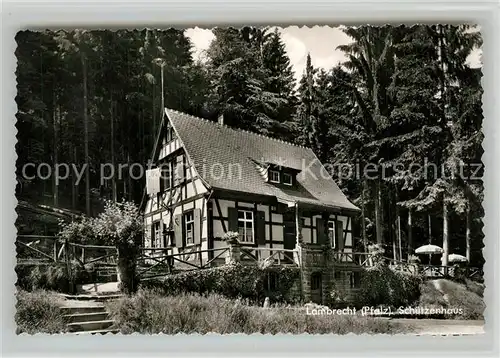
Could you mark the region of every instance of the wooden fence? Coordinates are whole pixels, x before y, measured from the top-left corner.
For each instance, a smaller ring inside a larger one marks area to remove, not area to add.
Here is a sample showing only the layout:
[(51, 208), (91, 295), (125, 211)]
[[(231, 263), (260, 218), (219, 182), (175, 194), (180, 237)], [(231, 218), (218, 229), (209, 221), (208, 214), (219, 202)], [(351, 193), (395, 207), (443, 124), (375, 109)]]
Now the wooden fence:
[[(116, 272), (117, 254), (116, 247), (99, 245), (82, 244), (63, 241), (53, 236), (27, 235), (18, 235), (16, 242), (17, 260), (18, 264), (40, 264), (61, 263), (69, 266), (73, 260), (84, 266), (93, 265), (96, 270), (111, 272)], [(148, 279), (175, 272), (207, 268), (219, 263), (229, 255), (229, 247), (224, 248), (208, 249), (201, 250), (196, 247), (183, 252), (173, 253), (171, 248), (140, 248), (138, 259), (138, 274), (140, 279)], [(265, 261), (270, 264), (277, 265), (297, 265), (297, 250), (257, 247), (240, 247), (238, 259), (243, 263), (261, 264)], [(439, 266), (419, 264), (384, 258), (392, 269), (415, 274), (420, 273), (427, 277), (438, 278), (455, 276), (455, 268), (451, 266)], [(333, 252), (333, 259), (337, 264), (351, 263), (361, 266), (369, 266), (373, 264), (371, 253), (341, 252)], [(480, 268), (466, 267), (462, 272), (468, 278), (480, 278), (484, 274)]]

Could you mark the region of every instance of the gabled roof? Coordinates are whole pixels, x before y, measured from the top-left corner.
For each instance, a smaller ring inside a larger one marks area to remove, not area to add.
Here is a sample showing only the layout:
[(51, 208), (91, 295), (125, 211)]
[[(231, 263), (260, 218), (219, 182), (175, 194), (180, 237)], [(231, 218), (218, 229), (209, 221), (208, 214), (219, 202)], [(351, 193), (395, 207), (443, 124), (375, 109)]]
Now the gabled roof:
[[(236, 129), (207, 120), (188, 115), (171, 109), (166, 109), (166, 114), (181, 141), (188, 156), (193, 163), (198, 173), (211, 188), (251, 193), (275, 197), (280, 201), (297, 202), (305, 204), (327, 206), (340, 209), (358, 211), (360, 210), (349, 201), (329, 175), (311, 149), (250, 132)], [(276, 186), (265, 181), (259, 171), (259, 167), (262, 163), (277, 164), (300, 171), (297, 175), (297, 185), (293, 187)]]

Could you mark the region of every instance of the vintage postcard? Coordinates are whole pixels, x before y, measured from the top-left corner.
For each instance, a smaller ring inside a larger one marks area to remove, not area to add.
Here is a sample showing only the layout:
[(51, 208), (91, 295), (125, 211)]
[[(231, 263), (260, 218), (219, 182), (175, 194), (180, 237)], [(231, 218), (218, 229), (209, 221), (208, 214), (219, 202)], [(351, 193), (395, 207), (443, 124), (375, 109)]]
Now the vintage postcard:
[(482, 102), (481, 29), (473, 24), (395, 26), (235, 27), (122, 30), (20, 31), (17, 35), (17, 164), (16, 313), (17, 333), (103, 334), (260, 333), (460, 335), (484, 333), (483, 225)]

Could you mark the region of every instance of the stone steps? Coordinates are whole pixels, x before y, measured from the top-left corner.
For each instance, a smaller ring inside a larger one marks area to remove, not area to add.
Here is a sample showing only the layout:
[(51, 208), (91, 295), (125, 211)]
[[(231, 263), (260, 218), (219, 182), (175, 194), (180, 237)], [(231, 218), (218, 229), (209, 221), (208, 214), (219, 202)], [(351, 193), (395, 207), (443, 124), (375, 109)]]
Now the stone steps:
[(67, 326), (69, 331), (72, 332), (93, 331), (109, 329), (114, 323), (114, 321), (109, 319), (105, 320), (89, 321), (70, 323), (67, 324)]
[(102, 330), (86, 331), (70, 332), (70, 334), (77, 335), (81, 335), (88, 334), (93, 335), (97, 334), (101, 334), (101, 335), (109, 333), (114, 334), (119, 333), (119, 330), (117, 329), (104, 329)]
[(70, 323), (77, 323), (93, 321), (102, 321), (108, 319), (109, 317), (108, 313), (103, 309), (102, 311), (98, 312), (88, 312), (82, 313), (68, 314), (64, 316), (66, 320)]
[(61, 309), (66, 320), (67, 331), (71, 334), (96, 334), (117, 333), (119, 330), (114, 327), (115, 322), (110, 317), (103, 302), (120, 298), (122, 294), (106, 294), (102, 295), (94, 294), (81, 294), (79, 295), (63, 295), (65, 302)]

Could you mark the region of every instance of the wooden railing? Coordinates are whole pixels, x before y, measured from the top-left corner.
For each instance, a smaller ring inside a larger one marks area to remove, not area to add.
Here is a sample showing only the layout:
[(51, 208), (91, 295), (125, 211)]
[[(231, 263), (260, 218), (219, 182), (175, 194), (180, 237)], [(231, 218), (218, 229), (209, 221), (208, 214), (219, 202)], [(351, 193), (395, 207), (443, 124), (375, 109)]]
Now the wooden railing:
[(371, 259), (373, 254), (362, 252), (345, 252), (333, 251), (333, 258), (335, 262), (340, 263), (352, 263), (357, 264), (363, 266), (371, 266), (372, 264)]
[(240, 260), (244, 261), (245, 260), (258, 263), (268, 262), (272, 264), (281, 265), (283, 264), (288, 265), (295, 265), (295, 256), (297, 253), (297, 251), (292, 249), (270, 248), (264, 247), (240, 247)]
[[(16, 242), (17, 260), (18, 264), (41, 264), (62, 263), (68, 265), (72, 259), (83, 265), (95, 264), (101, 268), (115, 269), (117, 260), (117, 247), (111, 246), (82, 244), (63, 241), (54, 236), (26, 235), (18, 235)], [(194, 247), (183, 252), (173, 252), (173, 248), (148, 248), (140, 247), (138, 261), (138, 271), (140, 279), (146, 279), (172, 272), (206, 268), (225, 259), (229, 254), (229, 247), (202, 250), (198, 247)], [(265, 261), (274, 265), (295, 265), (299, 262), (297, 250), (276, 248), (258, 247), (247, 247), (241, 246), (239, 257), (241, 262), (251, 262), (259, 264)], [(388, 258), (384, 258), (390, 267), (395, 270), (416, 274), (418, 272), (428, 277), (446, 277), (455, 275), (455, 268), (451, 266), (438, 266), (404, 262)], [(373, 266), (373, 257), (371, 253), (343, 252), (333, 251), (333, 260), (339, 264), (352, 263), (362, 266)], [(484, 274), (480, 268), (466, 267), (462, 272), (468, 278), (480, 278)], [(323, 251), (317, 250), (318, 260), (324, 260)]]
[[(189, 251), (177, 253), (172, 253), (172, 248), (140, 248), (140, 254), (138, 258), (138, 267), (139, 265), (138, 275), (140, 279), (149, 279), (178, 271), (184, 271), (196, 269), (204, 269), (210, 267), (213, 262), (221, 258), (225, 258), (224, 254), (228, 252), (229, 248), (219, 248), (199, 250), (195, 249)], [(212, 253), (212, 258), (208, 259), (204, 257), (203, 253)]]

